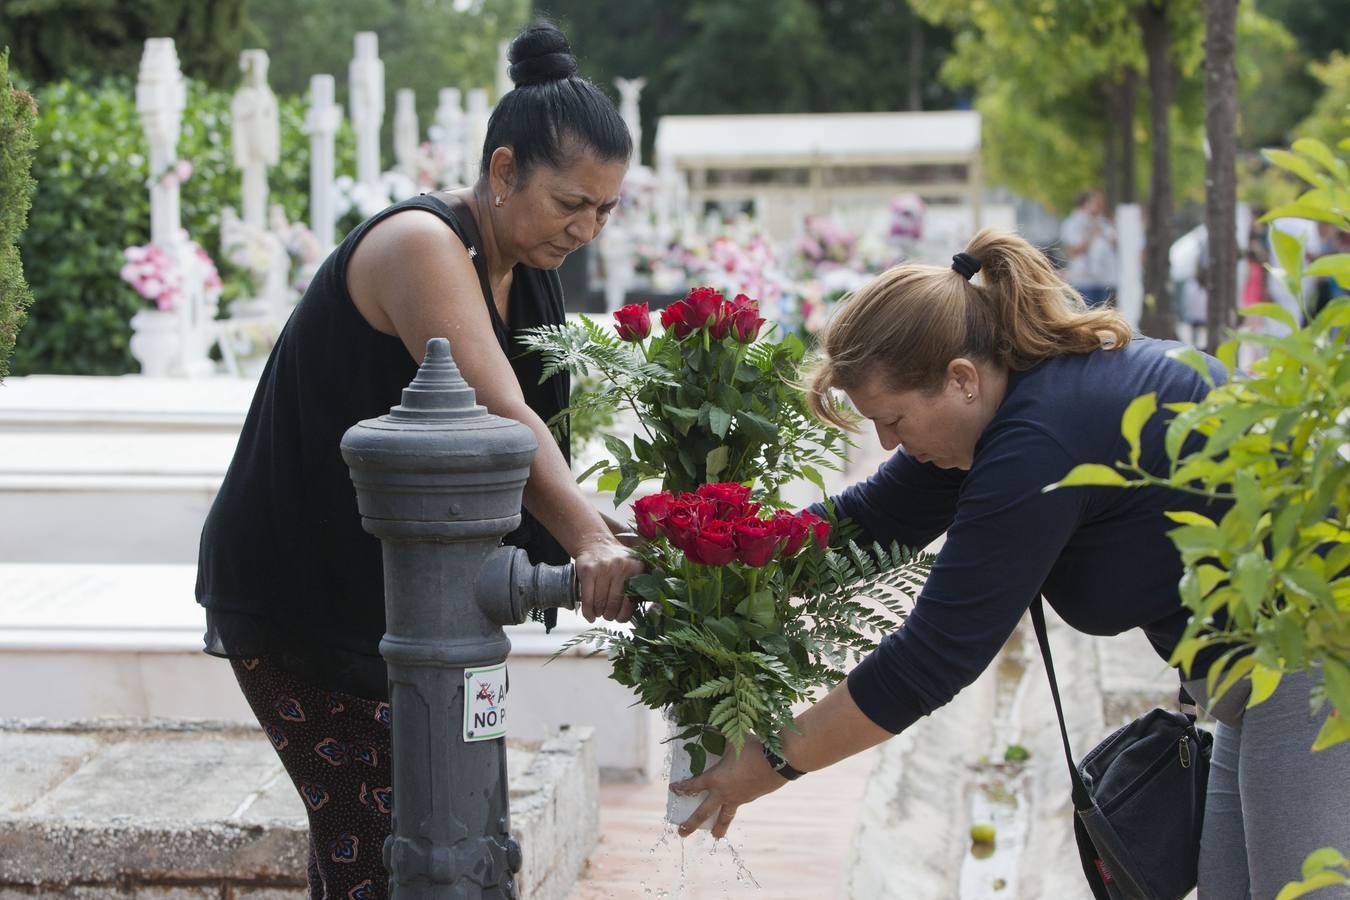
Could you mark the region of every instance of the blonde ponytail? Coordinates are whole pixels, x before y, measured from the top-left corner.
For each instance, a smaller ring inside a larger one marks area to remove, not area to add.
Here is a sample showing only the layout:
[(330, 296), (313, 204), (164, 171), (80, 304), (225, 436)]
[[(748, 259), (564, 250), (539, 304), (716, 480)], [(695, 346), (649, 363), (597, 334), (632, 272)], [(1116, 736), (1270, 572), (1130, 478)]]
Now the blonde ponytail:
[(848, 428), (853, 424), (830, 396), (830, 388), (849, 390), (879, 376), (891, 390), (939, 389), (951, 360), (961, 357), (990, 362), (1011, 370), (1023, 370), (1053, 356), (1125, 347), (1132, 337), (1128, 323), (1113, 309), (1088, 309), (1079, 295), (1060, 278), (1043, 254), (1018, 235), (985, 228), (974, 237), (964, 251), (980, 263), (980, 272), (971, 280), (952, 268), (913, 264), (900, 265), (882, 273), (839, 306), (820, 338), (820, 354), (805, 379), (809, 405), (819, 419)]

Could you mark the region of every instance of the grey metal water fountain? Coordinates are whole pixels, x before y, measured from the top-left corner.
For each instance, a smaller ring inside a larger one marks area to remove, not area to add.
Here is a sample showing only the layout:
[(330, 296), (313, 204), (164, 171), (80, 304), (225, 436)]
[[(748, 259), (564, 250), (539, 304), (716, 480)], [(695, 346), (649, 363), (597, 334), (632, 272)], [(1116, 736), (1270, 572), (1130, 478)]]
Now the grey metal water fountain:
[(460, 375), (445, 338), (433, 338), (417, 375), (387, 415), (358, 423), (345, 433), (340, 446), (354, 483), (363, 527), (382, 541), (387, 631), (379, 647), (387, 663), (392, 710), (393, 828), (383, 852), (395, 900), (513, 898), (522, 852), (510, 835), (505, 743), (505, 661), (511, 645), (502, 626), (523, 622), (532, 608), (576, 607), (574, 567), (530, 564), (523, 550), (500, 546), (501, 538), (518, 527), (523, 490), (538, 444), (531, 429), (517, 421), (489, 414)]

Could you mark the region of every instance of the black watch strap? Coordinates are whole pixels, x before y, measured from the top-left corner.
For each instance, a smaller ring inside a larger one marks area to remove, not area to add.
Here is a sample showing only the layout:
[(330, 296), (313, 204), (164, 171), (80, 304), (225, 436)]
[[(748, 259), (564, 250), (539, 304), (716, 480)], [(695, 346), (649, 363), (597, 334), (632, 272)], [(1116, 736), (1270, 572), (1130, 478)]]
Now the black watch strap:
[(795, 780), (800, 777), (805, 773), (793, 767), (784, 759), (766, 746), (763, 746), (763, 754), (773, 770), (789, 781)]

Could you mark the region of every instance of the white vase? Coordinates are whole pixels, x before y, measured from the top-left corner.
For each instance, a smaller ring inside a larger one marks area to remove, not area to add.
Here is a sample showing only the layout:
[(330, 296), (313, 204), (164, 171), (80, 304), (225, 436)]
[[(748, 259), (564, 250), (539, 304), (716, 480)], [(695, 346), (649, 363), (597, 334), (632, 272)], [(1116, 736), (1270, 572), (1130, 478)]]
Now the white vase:
[(177, 312), (152, 309), (142, 309), (132, 316), (130, 323), (133, 333), (129, 343), (130, 352), (140, 365), (141, 374), (150, 377), (164, 377), (170, 374), (181, 348), (181, 338), (179, 318)]
[[(681, 730), (668, 718), (669, 730), (667, 746), (670, 754), (670, 765), (669, 782), (672, 783), (684, 780), (692, 776), (691, 759), (684, 747), (688, 740), (673, 737)], [(702, 792), (696, 795), (679, 795), (668, 791), (666, 820), (677, 827), (689, 818), (707, 796), (707, 792)], [(711, 830), (719, 811), (715, 811), (699, 825), (699, 830)], [(708, 771), (720, 760), (722, 756), (709, 753), (703, 771)]]

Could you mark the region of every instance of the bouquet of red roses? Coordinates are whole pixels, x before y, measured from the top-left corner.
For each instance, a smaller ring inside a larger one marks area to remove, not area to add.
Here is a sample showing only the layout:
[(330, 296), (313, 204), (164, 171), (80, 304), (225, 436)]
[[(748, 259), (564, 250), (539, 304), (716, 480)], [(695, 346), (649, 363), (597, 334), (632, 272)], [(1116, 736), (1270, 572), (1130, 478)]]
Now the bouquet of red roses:
[(751, 733), (780, 752), (779, 731), (792, 727), (792, 705), (843, 679), (846, 660), (860, 658), (904, 616), (897, 593), (916, 589), (926, 575), (928, 560), (895, 547), (864, 550), (844, 539), (834, 524), (809, 511), (786, 510), (777, 489), (798, 478), (824, 486), (818, 467), (836, 467), (846, 439), (811, 416), (795, 382), (805, 349), (792, 335), (772, 343), (755, 301), (741, 294), (730, 300), (709, 288), (697, 288), (661, 312), (662, 333), (655, 335), (647, 303), (620, 308), (612, 332), (583, 317), (582, 325), (535, 330), (525, 343), (543, 354), (545, 376), (563, 368), (576, 374), (600, 373), (602, 388), (573, 398), (572, 411), (628, 407), (637, 425), (627, 436), (606, 435), (609, 456), (580, 477), (601, 469), (600, 490), (613, 490), (617, 506), (647, 480), (660, 480), (661, 490), (634, 500), (633, 511), (649, 572), (629, 580), (629, 590), (642, 600), (628, 630), (594, 627), (567, 644), (592, 643), (608, 650), (615, 680), (634, 689), (643, 703), (668, 715), (695, 774), (730, 744), (738, 753)]

